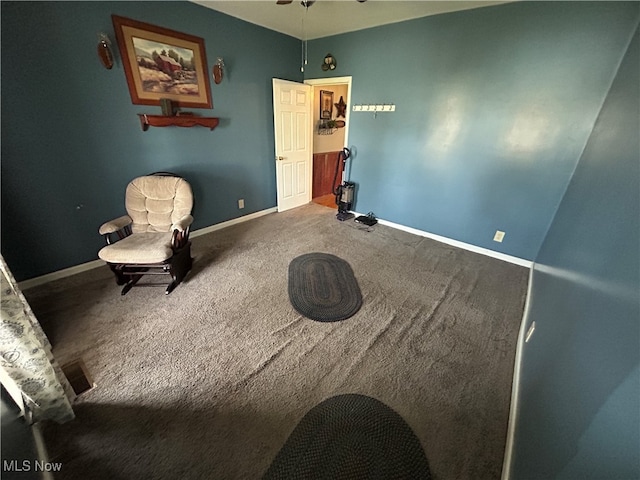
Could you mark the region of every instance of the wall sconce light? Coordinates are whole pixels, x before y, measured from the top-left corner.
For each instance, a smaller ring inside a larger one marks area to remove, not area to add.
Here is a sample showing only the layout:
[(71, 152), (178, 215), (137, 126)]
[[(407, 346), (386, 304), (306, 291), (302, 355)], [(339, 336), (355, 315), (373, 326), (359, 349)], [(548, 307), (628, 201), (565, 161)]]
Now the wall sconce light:
[(98, 55), (103, 65), (107, 69), (111, 69), (113, 66), (113, 55), (110, 48), (111, 44), (109, 37), (104, 33), (102, 32), (98, 34), (99, 42), (97, 48)]
[(325, 56), (323, 63), (321, 67), (323, 71), (332, 70), (336, 69), (337, 63), (334, 57), (329, 53)]
[(222, 57), (217, 57), (217, 60), (213, 67), (213, 74), (214, 80), (216, 84), (220, 84), (224, 76), (224, 62)]

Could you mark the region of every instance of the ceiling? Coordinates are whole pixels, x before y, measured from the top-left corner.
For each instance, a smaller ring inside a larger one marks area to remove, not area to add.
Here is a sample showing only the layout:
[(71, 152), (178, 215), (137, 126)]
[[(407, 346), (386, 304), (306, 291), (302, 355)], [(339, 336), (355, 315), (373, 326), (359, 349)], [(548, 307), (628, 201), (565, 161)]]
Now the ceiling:
[(275, 0), (191, 0), (192, 2), (249, 22), (296, 38), (309, 40), (363, 29), (441, 13), (464, 10), (504, 3), (506, 1), (441, 1), (419, 0), (408, 1), (398, 0), (369, 0), (362, 4), (354, 0), (318, 0), (308, 9), (302, 6), (299, 0), (294, 0), (290, 5), (277, 5)]

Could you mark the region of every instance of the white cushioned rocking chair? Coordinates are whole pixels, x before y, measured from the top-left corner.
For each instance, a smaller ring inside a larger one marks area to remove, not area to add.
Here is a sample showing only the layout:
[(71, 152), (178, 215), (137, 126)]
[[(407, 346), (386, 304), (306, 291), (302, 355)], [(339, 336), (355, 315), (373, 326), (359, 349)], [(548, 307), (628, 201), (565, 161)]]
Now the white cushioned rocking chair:
[[(98, 232), (105, 237), (107, 245), (99, 251), (98, 256), (107, 263), (115, 275), (117, 284), (124, 285), (121, 294), (125, 295), (138, 281), (144, 275), (170, 275), (172, 280), (166, 289), (165, 294), (171, 293), (190, 271), (193, 262), (190, 253), (191, 243), (189, 239), (190, 226), (194, 220), (191, 214), (193, 203), (193, 195), (189, 183), (181, 177), (167, 172), (159, 172), (136, 178), (127, 185), (125, 196), (125, 207), (128, 214), (102, 224)], [(111, 237), (114, 233), (119, 238), (114, 242)]]

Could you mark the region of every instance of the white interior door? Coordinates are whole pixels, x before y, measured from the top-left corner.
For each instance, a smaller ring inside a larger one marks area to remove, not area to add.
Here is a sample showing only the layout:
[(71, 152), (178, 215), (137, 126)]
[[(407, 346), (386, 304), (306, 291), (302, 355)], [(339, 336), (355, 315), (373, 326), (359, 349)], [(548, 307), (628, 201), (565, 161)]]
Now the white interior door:
[(299, 83), (277, 79), (273, 79), (274, 117), (275, 150), (277, 193), (277, 205), (278, 211), (283, 211), (309, 203), (311, 199), (312, 176), (311, 172), (312, 164), (311, 86)]

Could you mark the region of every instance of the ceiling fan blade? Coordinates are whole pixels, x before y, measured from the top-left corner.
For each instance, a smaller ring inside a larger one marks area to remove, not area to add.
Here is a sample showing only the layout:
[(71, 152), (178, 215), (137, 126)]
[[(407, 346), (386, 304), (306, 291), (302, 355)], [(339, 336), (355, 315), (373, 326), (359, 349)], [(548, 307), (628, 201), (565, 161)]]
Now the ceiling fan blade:
[[(315, 0), (302, 0), (301, 3), (302, 6), (307, 8), (311, 6), (315, 3)], [(293, 3), (293, 0), (277, 0), (275, 4), (282, 5), (287, 5)], [(364, 3), (368, 0), (356, 0), (360, 3)]]

